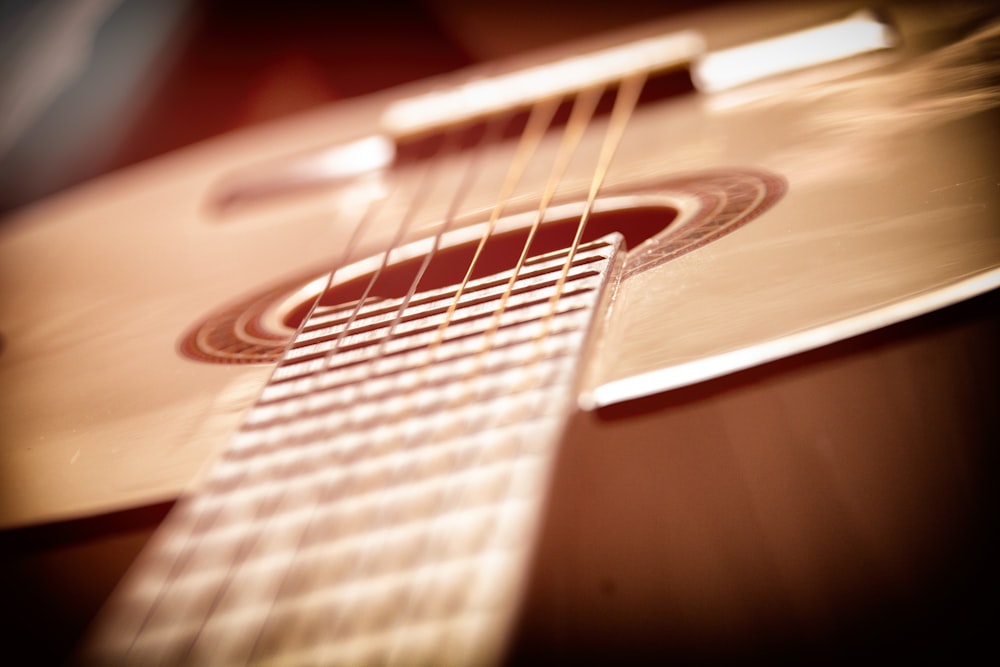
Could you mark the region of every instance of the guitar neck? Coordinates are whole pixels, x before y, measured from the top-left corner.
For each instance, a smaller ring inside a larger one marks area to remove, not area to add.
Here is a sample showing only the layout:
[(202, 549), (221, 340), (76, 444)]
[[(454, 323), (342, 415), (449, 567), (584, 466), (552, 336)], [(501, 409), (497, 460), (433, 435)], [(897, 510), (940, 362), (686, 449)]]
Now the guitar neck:
[(89, 650), (98, 661), (241, 663), (252, 659), (358, 664), (404, 659), (425, 664), (477, 664), (497, 662), (516, 609), (557, 444), (575, 395), (576, 369), (603, 297), (613, 290), (624, 257), (617, 236), (581, 247), (575, 254), (555, 253), (529, 260), (514, 280), (510, 272), (472, 281), (456, 293), (455, 287), (418, 294), (408, 300), (370, 300), (357, 307), (317, 308), (306, 322), (201, 492), (183, 502), (131, 573), (103, 617)]

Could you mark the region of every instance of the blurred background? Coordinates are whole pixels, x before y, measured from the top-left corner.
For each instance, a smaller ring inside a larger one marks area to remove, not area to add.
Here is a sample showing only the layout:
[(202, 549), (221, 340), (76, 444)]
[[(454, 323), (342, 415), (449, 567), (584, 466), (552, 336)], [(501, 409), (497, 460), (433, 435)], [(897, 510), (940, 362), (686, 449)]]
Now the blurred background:
[(318, 106), (562, 41), (649, 20), (695, 6), (717, 4), (711, 0), (530, 1), (380, 0), (349, 4), (327, 0), (286, 0), (282, 2), (242, 2), (231, 0), (1, 0), (0, 5), (0, 211), (8, 211), (88, 179), (236, 128), (274, 119)]

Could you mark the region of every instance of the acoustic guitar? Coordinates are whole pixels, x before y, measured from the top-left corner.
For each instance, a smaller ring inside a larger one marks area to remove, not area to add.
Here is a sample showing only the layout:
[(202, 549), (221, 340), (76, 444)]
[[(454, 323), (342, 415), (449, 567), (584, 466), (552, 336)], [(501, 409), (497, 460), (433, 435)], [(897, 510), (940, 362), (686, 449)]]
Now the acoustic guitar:
[(21, 211), (5, 222), (1, 238), (0, 399), (4, 436), (0, 519), (10, 530), (178, 501), (98, 617), (76, 657), (85, 664), (484, 664), (595, 660), (841, 659), (880, 652), (912, 656), (982, 644), (988, 623), (974, 603), (989, 600), (997, 324), (995, 288), (1000, 280), (998, 24), (985, 7), (902, 5), (875, 13), (838, 3), (771, 14), (752, 6), (672, 20), (397, 89), (221, 138), (105, 178)]

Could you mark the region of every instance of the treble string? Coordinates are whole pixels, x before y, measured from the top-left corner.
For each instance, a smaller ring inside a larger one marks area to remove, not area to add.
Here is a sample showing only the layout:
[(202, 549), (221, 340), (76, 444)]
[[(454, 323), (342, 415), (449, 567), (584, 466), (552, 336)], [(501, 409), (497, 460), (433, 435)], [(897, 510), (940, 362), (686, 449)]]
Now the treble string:
[(586, 90), (579, 94), (574, 102), (570, 116), (564, 131), (552, 169), (543, 192), (527, 237), (490, 324), (484, 335), (482, 344), (477, 355), (472, 374), (477, 374), (485, 361), (485, 356), (492, 347), (496, 335), (499, 330), (501, 320), (520, 274), (529, 256), (530, 247), (562, 179), (594, 114), (598, 103), (603, 93), (603, 86), (598, 86)]
[[(473, 365), (460, 381), (472, 380), (482, 372), (482, 349), (488, 349), (498, 326), (499, 317), (503, 312), (512, 293), (515, 282), (529, 255), (531, 243), (539, 228), (545, 213), (592, 118), (603, 90), (596, 88), (584, 92), (575, 101), (534, 220), (516, 265), (501, 298), (501, 302), (484, 335), (485, 339), (481, 350), (475, 355)], [(437, 542), (431, 538), (435, 531), (428, 528), (423, 537), (417, 562), (429, 567), (424, 583), (414, 585), (409, 589), (405, 603), (401, 605), (392, 625), (393, 631), (388, 657), (390, 662), (400, 657), (402, 632), (413, 620), (422, 589), (426, 589), (434, 579), (434, 572), (442, 567), (435, 555)], [(444, 485), (450, 492), (443, 493), (436, 504), (434, 525), (441, 521), (448, 508), (462, 507), (471, 482), (463, 484), (447, 484), (448, 480), (454, 479), (460, 470), (474, 468), (486, 454), (487, 446), (481, 441), (464, 455), (459, 450), (452, 454)], [(548, 129), (552, 116), (550, 108), (536, 109), (537, 117), (546, 119), (546, 126), (535, 125), (531, 130), (542, 134), (522, 137), (527, 142), (531, 142), (533, 152)], [(448, 405), (448, 409), (456, 409), (471, 401), (474, 391), (457, 398)], [(493, 211), (502, 211), (512, 190), (505, 188)], [(438, 344), (442, 342), (447, 320), (439, 328)], [(524, 169), (515, 158), (511, 171)], [(465, 434), (470, 436), (476, 427), (467, 424)], [(466, 285), (474, 267), (470, 266), (462, 286)], [(451, 313), (457, 306), (459, 293), (452, 303)], [(508, 483), (507, 495), (513, 477)], [(480, 252), (485, 242), (480, 242)], [(479, 255), (477, 251), (473, 264)]]
[(537, 339), (540, 342), (547, 338), (571, 267), (583, 238), (594, 203), (606, 177), (611, 164), (637, 103), (647, 77), (644, 71), (624, 78), (619, 88), (611, 114), (606, 135), (602, 145), (596, 168), (589, 187), (587, 198), (574, 238), (549, 302), (549, 310), (543, 318)]
[[(644, 83), (644, 77), (631, 77), (621, 85), (591, 183), (586, 206), (555, 292), (550, 301), (550, 310), (545, 319), (551, 319), (574, 256), (581, 242), (588, 216)], [(513, 285), (529, 254), (531, 242), (584, 131), (589, 124), (602, 91), (598, 89), (586, 92), (577, 100), (537, 212), (536, 217), (504, 295), (504, 305), (498, 308), (490, 331), (494, 333)], [(408, 592), (407, 599), (396, 618), (389, 656), (390, 660), (401, 657), (401, 634), (405, 626), (412, 621), (419, 595), (417, 585)], [(452, 487), (453, 493), (444, 493), (438, 503), (437, 517), (443, 516), (446, 507), (461, 507), (471, 482)], [(459, 462), (460, 454), (455, 454), (448, 475), (453, 478), (459, 469), (474, 467), (485, 454), (487, 447), (483, 442), (472, 450), (471, 459), (463, 467)], [(435, 553), (430, 529), (423, 539), (420, 562), (430, 565), (432, 571), (441, 567)], [(530, 384), (534, 387), (541, 385), (541, 378), (534, 377)], [(527, 362), (529, 367), (536, 363), (539, 352), (535, 351), (535, 360)], [(425, 576), (427, 583), (435, 580), (432, 573)], [(513, 479), (512, 475), (505, 495), (509, 495)], [(474, 377), (478, 370), (478, 365), (468, 377)], [(489, 348), (489, 339), (484, 342), (484, 348)], [(548, 325), (544, 329), (547, 335)]]
[(486, 229), (479, 241), (462, 280), (457, 287), (453, 298), (438, 327), (437, 334), (427, 349), (427, 365), (432, 363), (450, 325), (462, 297), (465, 292), (488, 241), (492, 237), (495, 227), (538, 149), (540, 142), (547, 132), (561, 99), (555, 96), (532, 107), (525, 127), (518, 141), (514, 156), (505, 175), (501, 188), (491, 210)]

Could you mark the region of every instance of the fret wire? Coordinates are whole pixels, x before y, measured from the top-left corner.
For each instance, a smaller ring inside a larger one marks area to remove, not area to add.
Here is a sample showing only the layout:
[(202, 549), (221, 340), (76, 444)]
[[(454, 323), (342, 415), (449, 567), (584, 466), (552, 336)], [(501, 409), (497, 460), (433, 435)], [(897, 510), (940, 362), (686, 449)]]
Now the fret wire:
[(599, 191), (603, 183), (646, 81), (647, 77), (645, 71), (628, 76), (624, 78), (617, 92), (608, 127), (601, 149), (594, 175), (591, 181), (585, 206), (572, 244), (556, 286), (550, 298), (550, 312), (543, 318), (538, 340), (544, 340), (549, 328), (577, 250), (581, 242), (591, 213)]
[[(414, 196), (410, 200), (388, 249), (384, 251), (381, 263), (367, 283), (364, 293), (355, 305), (344, 329), (346, 331), (363, 307), (375, 284), (387, 265), (391, 251), (400, 244), (422, 205), (430, 189), (429, 184), (433, 175), (435, 161), (430, 160), (420, 174)], [(189, 656), (200, 637), (214, 610), (229, 589), (235, 572), (257, 544), (260, 531), (255, 534), (244, 535), (239, 541), (236, 553), (225, 578), (217, 587), (208, 609), (203, 616), (198, 630), (190, 640), (186, 650), (185, 657)], [(264, 507), (260, 503), (255, 506), (251, 522), (262, 517), (270, 518), (265, 510), (280, 506), (286, 497), (283, 492)], [(373, 220), (371, 215), (363, 217), (363, 223), (356, 226), (352, 235), (353, 242)], [(349, 247), (345, 252), (340, 264), (334, 265), (327, 281), (327, 290), (333, 284), (335, 270), (346, 261), (347, 254), (354, 249)], [(314, 381), (322, 372), (323, 368), (319, 368), (310, 373), (305, 380)], [(237, 477), (236, 484), (244, 476), (248, 467), (245, 466)], [(335, 342), (335, 349), (326, 358), (331, 359), (343, 335)], [(311, 310), (315, 310), (322, 294), (315, 302)], [(299, 329), (303, 327), (308, 318), (300, 324)]]
[[(402, 319), (410, 302), (416, 293), (419, 285), (430, 263), (439, 249), (442, 238), (454, 223), (461, 205), (479, 173), (484, 148), (492, 144), (500, 135), (503, 125), (508, 119), (498, 119), (491, 122), (483, 139), (478, 146), (471, 154), (471, 158), (455, 191), (455, 196), (451, 199), (443, 221), (435, 234), (431, 248), (424, 258), (404, 298), (396, 310), (396, 314), (380, 343), (379, 349), (383, 350), (392, 338), (394, 330)], [(260, 625), (261, 629), (266, 626), (276, 602), (285, 586), (287, 575), (293, 568), (298, 550), (296, 545), (291, 559), (287, 564), (281, 576), (281, 581), (264, 618)], [(326, 498), (322, 491), (310, 511), (310, 516), (298, 537), (298, 545), (307, 537), (317, 509), (332, 498)], [(326, 360), (331, 360), (338, 350), (340, 343), (350, 329), (350, 323), (356, 318), (352, 318), (344, 324), (333, 349), (326, 356)], [(380, 355), (376, 353), (365, 367), (367, 374), (353, 383), (362, 384), (371, 374), (375, 374)], [(260, 633), (258, 633), (248, 655), (252, 660), (258, 650)], [(328, 440), (333, 434), (328, 431), (319, 436)], [(336, 624), (330, 634), (336, 634)], [(357, 568), (363, 570), (363, 564), (359, 564)], [(458, 148), (449, 144), (448, 149)]]

